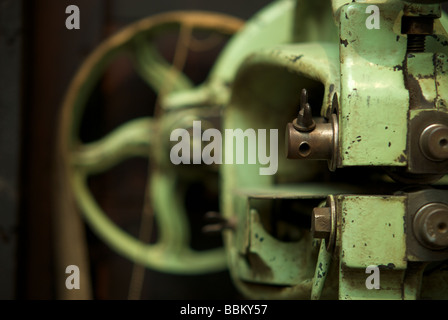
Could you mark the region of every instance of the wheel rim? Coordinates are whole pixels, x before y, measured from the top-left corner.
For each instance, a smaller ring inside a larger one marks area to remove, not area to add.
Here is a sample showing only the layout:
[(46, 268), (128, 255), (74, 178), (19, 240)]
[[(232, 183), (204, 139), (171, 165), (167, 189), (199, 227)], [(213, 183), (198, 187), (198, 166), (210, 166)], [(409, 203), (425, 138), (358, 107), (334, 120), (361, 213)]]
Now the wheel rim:
[[(147, 244), (128, 234), (109, 219), (96, 202), (87, 185), (87, 176), (107, 170), (125, 159), (136, 157), (147, 157), (154, 153), (154, 139), (158, 134), (157, 118), (136, 119), (126, 123), (98, 141), (82, 145), (78, 136), (81, 118), (88, 98), (94, 87), (107, 67), (119, 54), (126, 52), (137, 55), (137, 61), (145, 51), (135, 53), (140, 38), (157, 34), (167, 28), (182, 27), (212, 30), (230, 34), (235, 33), (242, 25), (240, 20), (224, 15), (201, 12), (173, 12), (144, 19), (126, 28), (101, 44), (85, 61), (72, 81), (63, 104), (60, 120), (58, 152), (58, 159), (62, 165), (60, 175), (70, 190), (86, 221), (99, 237), (112, 248), (127, 258), (134, 262), (159, 271), (174, 273), (193, 274), (218, 271), (227, 268), (224, 250), (220, 248), (199, 252), (193, 250), (188, 246), (189, 237), (187, 216), (182, 204), (172, 196), (175, 191), (175, 173), (164, 170), (151, 172), (151, 184), (157, 186), (151, 194), (156, 217), (161, 233), (160, 240), (154, 244)], [(160, 90), (160, 84), (167, 75), (167, 67), (159, 68), (158, 73), (152, 70), (145, 74), (145, 67), (140, 65), (148, 83), (156, 92)], [(171, 90), (188, 89), (192, 86), (182, 75), (178, 75), (177, 80), (173, 82)], [(153, 56), (153, 61), (146, 64), (146, 72), (149, 66), (157, 66), (157, 56)]]

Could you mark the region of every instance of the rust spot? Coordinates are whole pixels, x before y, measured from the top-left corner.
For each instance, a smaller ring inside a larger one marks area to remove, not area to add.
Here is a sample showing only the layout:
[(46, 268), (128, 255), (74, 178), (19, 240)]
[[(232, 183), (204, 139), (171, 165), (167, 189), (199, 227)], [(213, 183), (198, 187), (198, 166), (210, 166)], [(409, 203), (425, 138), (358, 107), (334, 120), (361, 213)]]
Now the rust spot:
[(322, 263), (319, 263), (318, 270), (318, 272), (317, 277), (320, 278), (324, 277), (326, 275), (326, 271), (323, 268), (323, 267)]
[(416, 74), (416, 79), (420, 80), (421, 79), (434, 79), (435, 77), (435, 75), (433, 74), (428, 75), (424, 75), (418, 74), (417, 76)]
[(406, 162), (406, 158), (404, 154), (402, 154), (398, 157), (397, 157), (396, 161), (401, 162), (399, 163), (404, 163)]
[(392, 270), (396, 268), (396, 267), (393, 263), (389, 263), (386, 265), (379, 265), (378, 267), (381, 269), (385, 269)]
[[(409, 90), (410, 109), (424, 108), (428, 108), (426, 107), (432, 108), (434, 104), (426, 100), (422, 92), (419, 81), (414, 76), (409, 74), (407, 70), (407, 62), (405, 59), (404, 66), (405, 66), (404, 71), (404, 77), (405, 87)], [(415, 56), (409, 53), (408, 58)], [(433, 75), (429, 77), (434, 77)]]
[(247, 259), (249, 263), (254, 274), (261, 276), (268, 279), (273, 278), (273, 273), (271, 269), (261, 258), (258, 254), (250, 252), (247, 256)]
[(433, 38), (439, 42), (440, 41), (439, 37), (435, 34), (430, 34), (432, 35), (427, 35), (428, 37), (432, 37)]
[(303, 55), (300, 55), (296, 56), (292, 55), (289, 59), (290, 61), (294, 63), (303, 57)]
[(344, 45), (346, 47), (347, 47), (349, 43), (347, 39), (340, 39), (340, 43)]

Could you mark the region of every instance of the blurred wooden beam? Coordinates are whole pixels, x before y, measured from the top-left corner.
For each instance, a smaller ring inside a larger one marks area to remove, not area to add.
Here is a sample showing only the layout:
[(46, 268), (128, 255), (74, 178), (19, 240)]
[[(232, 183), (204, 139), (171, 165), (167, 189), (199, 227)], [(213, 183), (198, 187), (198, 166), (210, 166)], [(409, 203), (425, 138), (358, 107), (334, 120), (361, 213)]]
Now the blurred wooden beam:
[(0, 109), (0, 263), (0, 299), (12, 299), (16, 297), (17, 256), (19, 203), (20, 132), (20, 120), (22, 105), (21, 93), (22, 67), (22, 36), (23, 30), (22, 1), (14, 1), (0, 0)]

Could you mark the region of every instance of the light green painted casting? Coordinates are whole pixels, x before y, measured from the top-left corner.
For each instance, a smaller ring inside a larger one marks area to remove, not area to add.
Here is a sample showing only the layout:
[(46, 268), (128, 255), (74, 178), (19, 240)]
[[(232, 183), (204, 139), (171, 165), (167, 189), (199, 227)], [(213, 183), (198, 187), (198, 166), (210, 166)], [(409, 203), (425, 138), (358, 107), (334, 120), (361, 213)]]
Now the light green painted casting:
[(368, 4), (360, 3), (351, 3), (343, 7), (340, 12), (340, 51), (341, 73), (340, 119), (340, 138), (342, 166), (358, 166), (362, 165), (385, 166), (406, 166), (406, 146), (407, 116), (409, 101), (409, 94), (403, 82), (403, 64), (406, 54), (406, 38), (400, 33), (402, 3), (397, 1), (378, 5), (381, 13), (380, 29), (367, 29), (365, 25), (367, 17), (366, 8)]
[[(407, 266), (406, 255), (406, 238), (404, 222), (406, 207), (406, 196), (387, 197), (383, 196), (338, 196), (337, 200), (341, 213), (338, 230), (338, 237), (337, 241), (340, 247), (339, 261), (340, 265), (339, 282), (339, 299), (401, 299), (402, 293), (403, 276)], [(380, 289), (368, 289), (365, 284), (367, 277), (365, 271), (368, 266), (378, 266), (380, 270)]]

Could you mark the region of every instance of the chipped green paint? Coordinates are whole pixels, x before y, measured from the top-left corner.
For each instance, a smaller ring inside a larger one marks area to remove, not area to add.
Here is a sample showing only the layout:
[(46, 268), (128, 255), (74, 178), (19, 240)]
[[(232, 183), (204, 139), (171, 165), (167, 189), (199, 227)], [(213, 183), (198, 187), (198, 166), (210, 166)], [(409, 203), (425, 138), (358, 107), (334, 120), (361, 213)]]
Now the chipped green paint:
[(331, 253), (327, 251), (325, 239), (322, 239), (320, 243), (319, 253), (318, 258), (316, 265), (315, 272), (313, 280), (313, 285), (311, 295), (311, 300), (320, 300), (322, 293), (330, 268), (332, 257)]
[[(406, 196), (366, 196), (349, 195), (336, 197), (340, 213), (337, 242), (340, 246), (339, 257), (339, 299), (402, 299), (403, 278), (407, 267), (406, 254), (406, 238), (404, 220), (406, 212)], [(380, 290), (370, 290), (365, 287), (366, 278), (370, 275), (364, 272), (368, 266), (378, 266), (380, 271)]]
[[(314, 297), (324, 294), (332, 297), (336, 295), (334, 287), (323, 289), (324, 282), (317, 283), (315, 277), (316, 267), (323, 263), (328, 267), (331, 254), (319, 253), (320, 257), (318, 260), (318, 249), (312, 245), (313, 240), (308, 229), (301, 229), (301, 235), (300, 240), (289, 242), (282, 241), (273, 237), (261, 222), (260, 212), (254, 207), (265, 208), (271, 205), (273, 199), (298, 200), (309, 200), (324, 201), (328, 194), (350, 193), (350, 187), (326, 185), (325, 189), (316, 184), (299, 184), (301, 185), (281, 186), (238, 188), (233, 191), (233, 212), (238, 222), (238, 229), (234, 231), (226, 230), (224, 234), (227, 247), (227, 257), (231, 276), (238, 289), (248, 297), (255, 299), (310, 299), (312, 292)], [(254, 282), (260, 286), (253, 287)], [(317, 288), (312, 288), (317, 284)]]
[(376, 265), (393, 266), (393, 269), (405, 269), (407, 264), (406, 261), (406, 245), (404, 227), (404, 218), (406, 211), (405, 203), (406, 201), (406, 196), (339, 196), (338, 201), (341, 207), (341, 216), (340, 235), (342, 263), (351, 268), (365, 268), (370, 265)]
[[(304, 280), (310, 278), (314, 269), (314, 260), (304, 258), (310, 256), (309, 253), (313, 249), (311, 244), (312, 238), (306, 235), (304, 241), (284, 243), (276, 239), (266, 231), (260, 221), (260, 217), (257, 211), (253, 209), (249, 213), (249, 218), (250, 222), (249, 229), (249, 245), (246, 254), (247, 259), (250, 263), (250, 267), (245, 263), (241, 263), (240, 275), (241, 279), (253, 282), (259, 282), (265, 284), (290, 286), (299, 284)], [(296, 268), (299, 264), (302, 268)], [(304, 230), (306, 233), (310, 231)]]
[(402, 2), (398, 1), (378, 4), (381, 14), (381, 26), (379, 30), (375, 29), (370, 30), (365, 27), (367, 3), (351, 3), (342, 7), (340, 11), (339, 19), (345, 22), (340, 24), (340, 64), (341, 71), (340, 122), (340, 144), (342, 161), (341, 166), (406, 166), (406, 155), (405, 151), (406, 145), (407, 115), (409, 100), (409, 95), (403, 83), (403, 63), (406, 52), (406, 38), (401, 35), (400, 29)]
[(437, 95), (435, 80), (434, 54), (429, 52), (427, 53), (420, 53), (408, 54), (406, 71), (408, 75), (408, 79), (407, 80), (410, 91), (411, 106), (415, 104), (415, 108), (431, 108), (434, 106)]
[[(434, 58), (435, 66), (435, 82), (437, 94), (436, 101), (436, 108), (440, 111), (448, 112), (448, 99), (447, 95), (448, 89), (448, 52), (443, 53), (439, 53), (435, 54)], [(444, 40), (448, 44), (448, 40)], [(447, 48), (445, 46), (445, 51)]]

